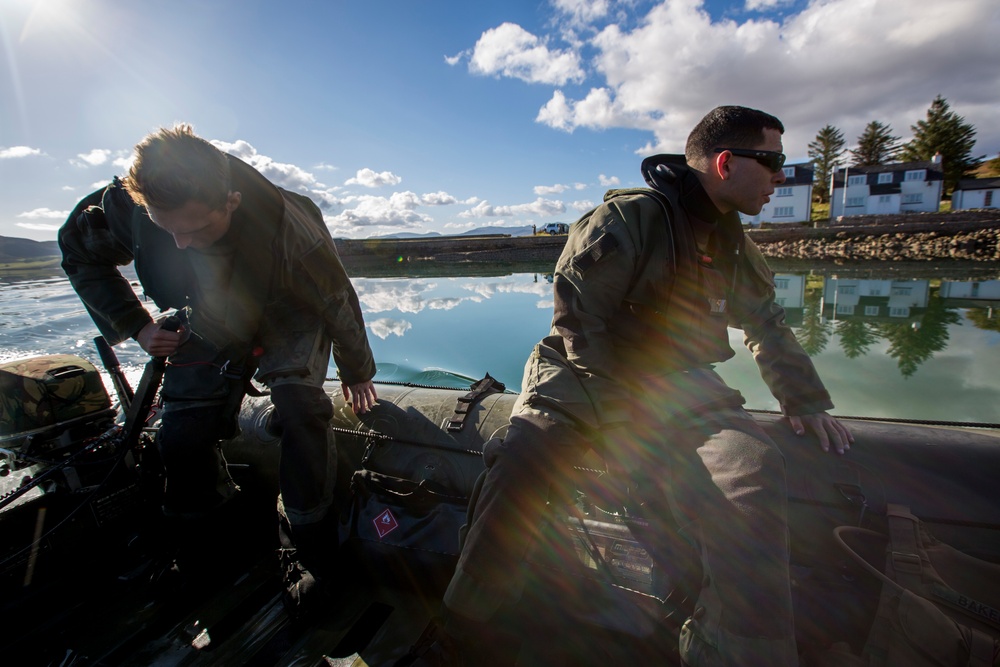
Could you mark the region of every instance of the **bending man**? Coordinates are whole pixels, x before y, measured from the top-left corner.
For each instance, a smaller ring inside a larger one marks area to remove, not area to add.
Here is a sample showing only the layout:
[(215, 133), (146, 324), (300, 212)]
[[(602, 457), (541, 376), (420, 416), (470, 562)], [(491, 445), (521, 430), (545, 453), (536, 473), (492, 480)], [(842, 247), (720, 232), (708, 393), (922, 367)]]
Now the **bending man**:
[[(336, 528), (325, 520), (331, 513), (336, 457), (327, 437), (333, 407), (323, 388), (332, 349), (346, 398), (357, 412), (366, 412), (378, 398), (371, 380), (376, 372), (358, 301), (318, 207), (308, 198), (276, 187), (253, 168), (195, 135), (188, 124), (148, 134), (137, 146), (129, 175), (82, 200), (58, 233), (64, 269), (104, 337), (113, 345), (133, 337), (148, 354), (169, 358), (162, 385), (164, 407), (158, 445), (166, 472), (163, 512), (175, 520), (196, 520), (223, 506), (238, 490), (227, 471), (218, 441), (236, 435), (238, 411), (251, 374), (269, 387), (281, 431), (280, 520), (289, 611), (295, 616), (303, 612), (308, 598), (315, 598), (336, 543)], [(190, 323), (180, 332), (167, 331), (151, 318), (117, 267), (133, 262), (144, 292), (161, 310), (190, 307)]]

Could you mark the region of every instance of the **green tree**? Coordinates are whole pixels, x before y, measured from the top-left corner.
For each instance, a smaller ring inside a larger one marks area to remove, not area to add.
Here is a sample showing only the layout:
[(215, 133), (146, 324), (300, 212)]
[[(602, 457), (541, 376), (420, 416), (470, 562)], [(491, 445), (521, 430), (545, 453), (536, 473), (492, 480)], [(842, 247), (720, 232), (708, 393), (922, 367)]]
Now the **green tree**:
[(984, 330), (995, 331), (1000, 331), (1000, 312), (994, 309), (980, 308), (970, 308), (967, 312), (967, 316), (976, 328)]
[(855, 359), (867, 354), (872, 345), (879, 340), (879, 336), (863, 318), (852, 318), (838, 321), (836, 331), (840, 337), (841, 347), (848, 359)]
[(902, 162), (931, 161), (937, 152), (942, 155), (945, 193), (950, 193), (961, 178), (978, 167), (983, 162), (982, 158), (972, 158), (971, 151), (975, 144), (976, 128), (952, 110), (944, 98), (938, 95), (928, 109), (926, 118), (911, 126), (914, 136), (902, 149), (900, 155)]
[(837, 164), (841, 159), (845, 151), (845, 140), (841, 131), (835, 127), (828, 124), (819, 131), (814, 141), (808, 144), (808, 156), (813, 159), (815, 167), (815, 191), (818, 195), (819, 201), (825, 203), (829, 201), (829, 192), (830, 178)]
[(864, 131), (858, 138), (858, 148), (849, 150), (853, 159), (852, 166), (867, 166), (883, 164), (894, 161), (900, 149), (898, 142), (900, 138), (891, 134), (891, 127), (878, 121), (872, 121), (866, 127)]
[(890, 343), (886, 353), (897, 360), (898, 367), (903, 377), (911, 377), (917, 370), (919, 366), (932, 357), (934, 353), (946, 349), (949, 338), (949, 325), (961, 324), (961, 317), (956, 310), (946, 307), (938, 295), (933, 295), (929, 301), (927, 310), (919, 322), (882, 323), (877, 326), (878, 333)]

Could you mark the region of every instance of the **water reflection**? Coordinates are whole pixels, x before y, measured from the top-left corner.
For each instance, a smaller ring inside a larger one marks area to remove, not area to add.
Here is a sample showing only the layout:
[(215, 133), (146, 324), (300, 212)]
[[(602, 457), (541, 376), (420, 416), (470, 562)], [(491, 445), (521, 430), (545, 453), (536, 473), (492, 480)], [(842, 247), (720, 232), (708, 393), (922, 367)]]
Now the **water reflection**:
[(855, 359), (866, 355), (878, 341), (888, 341), (887, 354), (898, 362), (899, 371), (905, 378), (913, 375), (921, 364), (948, 347), (950, 327), (962, 324), (961, 309), (966, 309), (969, 321), (977, 328), (998, 331), (997, 299), (1000, 295), (1000, 280), (934, 281), (929, 279), (887, 280), (817, 276), (823, 287), (805, 291), (803, 276), (777, 274), (779, 302), (785, 305), (790, 325), (797, 328), (796, 335), (807, 352), (813, 356), (823, 351), (834, 332), (846, 358)]
[[(821, 372), (842, 415), (990, 422), (1000, 421), (1000, 364), (996, 301), (1000, 288), (1000, 276), (994, 266), (921, 263), (908, 269), (896, 263), (819, 267), (780, 267), (775, 279), (777, 300), (786, 308), (787, 320)], [(481, 377), (486, 371), (517, 390), (523, 364), (535, 342), (546, 333), (551, 319), (552, 293), (550, 268), (512, 266), (478, 267), (478, 275), (456, 276), (454, 264), (438, 274), (434, 265), (396, 267), (394, 277), (383, 267), (375, 279), (352, 271), (372, 334), (377, 359), (391, 362), (392, 376), (444, 368), (463, 377)], [(735, 359), (718, 367), (728, 381), (743, 392), (751, 408), (776, 409), (778, 405), (763, 384), (750, 356), (739, 350)], [(742, 348), (741, 332), (732, 331), (733, 347)]]
[[(786, 309), (788, 322), (816, 365), (842, 415), (989, 422), (1000, 422), (1000, 269), (974, 264), (925, 263), (905, 271), (896, 263), (818, 267), (813, 265), (777, 265), (776, 296)], [(518, 391), (523, 366), (534, 344), (549, 331), (552, 308), (551, 262), (497, 265), (409, 263), (388, 266), (348, 267), (359, 296), (378, 365), (377, 379), (464, 387), (488, 373)], [(73, 352), (96, 360), (91, 341), (97, 332), (65, 278), (58, 271), (31, 278), (0, 276), (0, 360), (30, 354)], [(761, 380), (751, 356), (742, 349), (742, 333), (732, 330), (731, 341), (738, 356), (718, 368), (729, 383), (743, 391), (751, 408), (774, 409), (779, 407)], [(128, 342), (116, 349), (124, 365), (140, 369), (146, 359), (137, 345)]]

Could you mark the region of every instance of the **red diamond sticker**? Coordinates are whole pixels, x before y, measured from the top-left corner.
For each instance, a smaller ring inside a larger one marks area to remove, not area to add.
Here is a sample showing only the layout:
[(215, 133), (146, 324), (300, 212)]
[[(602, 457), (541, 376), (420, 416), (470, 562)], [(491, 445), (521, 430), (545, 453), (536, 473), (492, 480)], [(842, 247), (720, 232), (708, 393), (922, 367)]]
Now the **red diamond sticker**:
[(399, 527), (398, 521), (396, 519), (389, 509), (387, 508), (374, 519), (373, 523), (378, 534), (381, 539), (394, 530)]

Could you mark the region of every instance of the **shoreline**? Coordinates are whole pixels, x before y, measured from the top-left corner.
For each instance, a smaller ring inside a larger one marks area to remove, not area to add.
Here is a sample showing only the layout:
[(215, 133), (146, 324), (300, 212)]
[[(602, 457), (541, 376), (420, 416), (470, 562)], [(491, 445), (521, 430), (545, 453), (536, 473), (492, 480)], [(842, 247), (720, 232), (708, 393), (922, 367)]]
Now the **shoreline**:
[[(971, 214), (956, 214), (909, 216), (867, 216), (818, 227), (809, 227), (798, 224), (776, 225), (748, 230), (747, 234), (769, 259), (796, 259), (826, 262), (864, 261), (868, 260), (922, 262), (941, 260), (962, 260), (978, 262), (1000, 262), (1000, 211)], [(416, 239), (374, 239), (358, 240), (336, 239), (337, 247), (345, 266), (366, 267), (373, 265), (412, 264), (431, 262), (467, 264), (517, 262), (556, 262), (565, 242), (566, 235), (518, 237), (497, 235), (474, 237), (440, 237)]]

